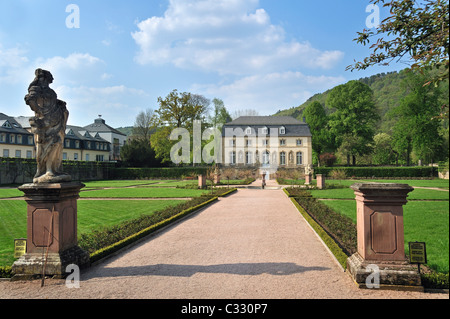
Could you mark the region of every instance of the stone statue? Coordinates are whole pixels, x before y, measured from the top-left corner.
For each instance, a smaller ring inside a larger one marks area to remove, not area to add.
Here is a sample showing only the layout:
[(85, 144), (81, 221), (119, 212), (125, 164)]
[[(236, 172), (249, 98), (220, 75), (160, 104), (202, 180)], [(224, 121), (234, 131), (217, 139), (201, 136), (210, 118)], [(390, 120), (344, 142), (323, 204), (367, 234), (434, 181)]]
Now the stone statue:
[(71, 181), (71, 176), (62, 172), (62, 155), (66, 126), (69, 113), (66, 108), (66, 102), (57, 99), (57, 94), (49, 86), (53, 81), (53, 76), (49, 71), (38, 69), (35, 72), (35, 78), (28, 87), (28, 93), (25, 97), (25, 101), (35, 113), (34, 117), (30, 118), (31, 131), (34, 135), (36, 150), (37, 171), (32, 183), (58, 183)]
[(306, 166), (305, 169), (305, 175), (311, 175), (313, 172), (313, 166), (310, 164)]

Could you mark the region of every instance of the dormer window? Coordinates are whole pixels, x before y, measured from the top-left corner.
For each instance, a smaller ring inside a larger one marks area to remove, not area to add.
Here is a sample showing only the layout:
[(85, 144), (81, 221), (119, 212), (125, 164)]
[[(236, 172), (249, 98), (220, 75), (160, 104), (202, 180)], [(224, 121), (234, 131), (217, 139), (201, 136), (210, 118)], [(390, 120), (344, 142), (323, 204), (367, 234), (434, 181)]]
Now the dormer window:
[(262, 129), (262, 134), (267, 135), (269, 130), (267, 129), (269, 128), (265, 127), (263, 128)]
[(66, 135), (70, 136), (74, 136), (75, 135), (72, 129), (67, 129), (66, 131)]
[(248, 135), (251, 135), (252, 131), (253, 130), (249, 127), (247, 127), (245, 132), (247, 136)]
[(2, 127), (8, 128), (12, 128), (9, 122), (6, 120), (2, 125)]
[(281, 127), (279, 131), (280, 133), (280, 135), (285, 135), (286, 134), (286, 130), (285, 127)]

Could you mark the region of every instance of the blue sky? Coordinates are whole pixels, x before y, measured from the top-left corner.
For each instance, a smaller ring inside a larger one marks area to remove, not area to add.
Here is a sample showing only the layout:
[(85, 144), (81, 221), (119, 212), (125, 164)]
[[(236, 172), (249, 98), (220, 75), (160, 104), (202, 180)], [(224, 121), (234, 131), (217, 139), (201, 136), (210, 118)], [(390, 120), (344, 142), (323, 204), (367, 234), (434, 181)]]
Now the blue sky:
[[(112, 127), (131, 126), (139, 112), (148, 108), (158, 109), (157, 97), (166, 97), (173, 89), (203, 95), (210, 99), (221, 98), (230, 112), (251, 108), (261, 115), (272, 115), (278, 110), (300, 105), (313, 95), (348, 81), (382, 72), (399, 71), (407, 66), (403, 64), (394, 64), (388, 67), (375, 67), (365, 71), (351, 72), (344, 69), (355, 59), (359, 61), (369, 54), (369, 48), (356, 44), (353, 40), (366, 26), (368, 0), (323, 0), (319, 2), (299, 0), (116, 0), (2, 0), (0, 4), (0, 112), (13, 116), (29, 116), (34, 115), (23, 100), (36, 68), (48, 69), (54, 75), (54, 82), (51, 86), (62, 100), (66, 101), (70, 114), (68, 124), (82, 126), (92, 123), (100, 114)], [(69, 28), (65, 21), (74, 22), (74, 11), (65, 12), (69, 4), (75, 4), (79, 10), (79, 28)], [(388, 17), (381, 7), (381, 19)]]

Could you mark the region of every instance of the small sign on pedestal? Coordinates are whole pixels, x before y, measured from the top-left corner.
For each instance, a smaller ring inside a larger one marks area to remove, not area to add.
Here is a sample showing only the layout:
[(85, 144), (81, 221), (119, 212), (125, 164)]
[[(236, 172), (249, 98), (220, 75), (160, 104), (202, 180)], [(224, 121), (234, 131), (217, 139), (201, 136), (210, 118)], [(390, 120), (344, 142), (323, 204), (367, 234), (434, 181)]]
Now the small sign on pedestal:
[(15, 239), (14, 242), (14, 258), (19, 258), (26, 253), (26, 239), (22, 238), (20, 239)]

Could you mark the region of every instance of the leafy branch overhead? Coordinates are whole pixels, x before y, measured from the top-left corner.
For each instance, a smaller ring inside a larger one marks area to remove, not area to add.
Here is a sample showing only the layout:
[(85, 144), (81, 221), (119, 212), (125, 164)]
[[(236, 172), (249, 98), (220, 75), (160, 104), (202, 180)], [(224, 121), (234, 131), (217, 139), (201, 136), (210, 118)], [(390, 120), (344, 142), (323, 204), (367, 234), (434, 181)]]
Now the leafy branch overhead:
[(448, 78), (449, 72), (449, 21), (448, 0), (424, 0), (420, 1), (406, 0), (370, 0), (373, 5), (382, 5), (390, 10), (390, 16), (382, 21), (378, 28), (369, 30), (365, 29), (358, 33), (358, 37), (353, 40), (364, 46), (373, 43), (370, 47), (372, 53), (363, 60), (347, 67), (347, 70), (363, 70), (374, 65), (388, 65), (393, 61), (411, 64), (411, 69), (438, 69), (439, 73), (428, 80), (425, 84), (438, 83)]

